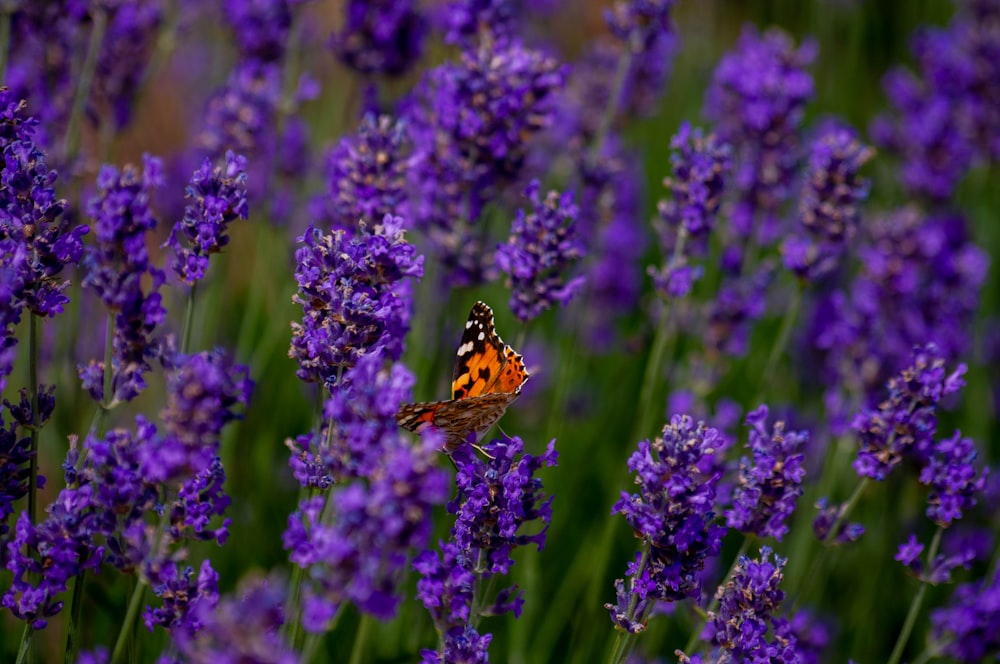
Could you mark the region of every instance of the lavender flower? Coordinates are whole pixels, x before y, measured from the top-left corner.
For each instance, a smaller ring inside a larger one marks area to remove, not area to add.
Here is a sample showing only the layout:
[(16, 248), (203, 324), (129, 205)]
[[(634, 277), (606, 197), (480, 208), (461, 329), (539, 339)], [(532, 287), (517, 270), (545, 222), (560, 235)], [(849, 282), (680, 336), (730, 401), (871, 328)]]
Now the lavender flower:
[(776, 421), (769, 436), (766, 426), (769, 410), (765, 404), (747, 415), (746, 422), (751, 428), (748, 442), (753, 458), (741, 457), (739, 469), (739, 484), (734, 492), (732, 509), (725, 512), (728, 527), (763, 537), (774, 536), (779, 542), (788, 530), (787, 521), (803, 491), (802, 483), (805, 472), (803, 465), (803, 450), (808, 441), (808, 431), (784, 432), (784, 421)]
[[(30, 436), (21, 437), (17, 436), (17, 421), (11, 421), (5, 424), (3, 416), (3, 410), (10, 407), (6, 406), (0, 407), (0, 546), (4, 546), (9, 532), (8, 519), (15, 511), (14, 504), (28, 493), (28, 465), (32, 456)], [(4, 561), (6, 556), (4, 551), (0, 551), (0, 561)]]
[[(145, 625), (151, 632), (156, 625), (166, 629), (194, 633), (204, 628), (204, 620), (217, 605), (219, 600), (218, 583), (219, 576), (211, 566), (210, 562), (206, 560), (201, 565), (198, 575), (194, 578), (194, 569), (189, 566), (182, 569), (176, 564), (166, 565), (163, 572), (152, 588), (155, 595), (163, 600), (163, 606), (159, 608), (146, 607), (143, 616)], [(203, 604), (208, 611), (198, 609)]]
[(996, 6), (988, 3), (959, 3), (959, 10), (949, 26), (943, 29), (922, 29), (913, 39), (912, 50), (918, 65), (919, 75), (900, 68), (892, 70), (885, 78), (883, 87), (894, 109), (892, 113), (878, 117), (870, 130), (876, 142), (900, 156), (901, 179), (910, 193), (940, 200), (950, 197), (962, 177), (975, 162), (996, 161), (1000, 156), (1000, 115), (996, 111), (1000, 102), (1000, 68), (995, 57), (1000, 46), (996, 25), (1000, 12)]
[(719, 601), (719, 610), (711, 615), (714, 629), (714, 641), (738, 661), (762, 661), (788, 663), (799, 663), (799, 659), (794, 636), (789, 631), (776, 629), (773, 640), (767, 640), (769, 625), (777, 626), (776, 615), (785, 595), (778, 587), (783, 578), (783, 568), (787, 560), (776, 555), (767, 547), (761, 547), (759, 560), (741, 556), (729, 581), (717, 591), (716, 597)]
[(611, 32), (620, 42), (620, 48), (627, 54), (629, 67), (625, 76), (622, 95), (618, 100), (608, 99), (628, 116), (639, 116), (648, 115), (655, 111), (667, 81), (674, 56), (679, 49), (671, 15), (675, 0), (618, 0), (610, 8), (605, 10), (605, 18)]
[[(447, 495), (447, 480), (443, 473), (433, 466), (437, 448), (428, 443), (413, 449), (397, 437), (394, 444), (383, 441), (384, 454), (380, 464), (367, 481), (358, 480), (335, 489), (329, 495), (306, 499), (289, 518), (283, 541), (293, 563), (310, 569), (310, 582), (304, 591), (303, 624), (308, 631), (323, 633), (343, 602), (351, 601), (362, 611), (381, 619), (389, 619), (394, 615), (401, 597), (401, 575), (411, 548), (423, 548), (431, 533), (431, 507), (444, 502)], [(331, 525), (319, 519), (327, 499), (335, 517)]]
[[(840, 504), (828, 505), (827, 497), (820, 497), (815, 506), (819, 512), (813, 523), (813, 530), (818, 540), (822, 542), (827, 541), (832, 532), (835, 543), (842, 544), (856, 541), (864, 534), (864, 527), (859, 523), (850, 523), (841, 519), (846, 509), (846, 504)], [(837, 530), (833, 534), (833, 528), (837, 524)]]
[(920, 482), (932, 487), (928, 500), (927, 516), (944, 529), (962, 517), (963, 512), (976, 505), (975, 495), (984, 491), (988, 469), (977, 472), (974, 465), (977, 455), (973, 440), (962, 437), (960, 432), (956, 431), (952, 437), (940, 440), (934, 445), (929, 458), (920, 473)]
[(473, 626), (468, 625), (463, 627), (455, 627), (448, 630), (444, 636), (444, 644), (442, 652), (426, 649), (421, 651), (421, 664), (446, 664), (452, 662), (461, 662), (469, 664), (484, 664), (488, 662), (488, 648), (492, 638), (491, 634), (480, 635)]
[(74, 226), (68, 218), (61, 218), (68, 202), (56, 198), (54, 186), (58, 174), (47, 167), (45, 155), (34, 141), (38, 122), (26, 114), (26, 103), (15, 101), (9, 89), (0, 87), (0, 150), (3, 160), (0, 170), (0, 258), (3, 266), (0, 270), (0, 323), (4, 338), (0, 346), (0, 391), (4, 388), (13, 363), (16, 340), (12, 332), (24, 309), (34, 315), (50, 317), (62, 312), (69, 298), (63, 293), (70, 282), (58, 278), (65, 266), (77, 263), (83, 254), (82, 238), (89, 230), (86, 225)]
[[(907, 456), (924, 463), (934, 454), (934, 437), (937, 427), (937, 406), (943, 397), (960, 389), (964, 384), (965, 365), (961, 364), (949, 375), (944, 368), (945, 362), (935, 345), (914, 348), (911, 365), (888, 383), (889, 396), (877, 409), (865, 410), (857, 415), (852, 425), (859, 437), (859, 452), (853, 466), (859, 475), (881, 481)], [(927, 471), (929, 480), (935, 471)]]
[(885, 381), (908, 365), (913, 345), (932, 343), (937, 345), (941, 357), (952, 362), (968, 352), (970, 323), (979, 305), (980, 289), (985, 279), (988, 262), (986, 254), (969, 240), (964, 219), (951, 215), (926, 217), (915, 208), (909, 206), (869, 222), (859, 250), (860, 271), (844, 290), (836, 291), (817, 306), (810, 338), (824, 355), (825, 383), (847, 390), (854, 400), (875, 404)]
[(435, 626), (439, 633), (444, 633), (454, 627), (460, 627), (469, 624), (476, 577), (471, 570), (476, 565), (455, 542), (439, 542), (440, 554), (433, 550), (425, 550), (415, 557), (412, 564), (413, 568), (421, 577), (417, 582), (417, 597), (430, 613)]
[(131, 118), (135, 98), (146, 71), (146, 67), (156, 47), (155, 41), (164, 17), (164, 10), (160, 2), (145, 2), (137, 0), (119, 0), (112, 2), (93, 3), (90, 12), (106, 12), (107, 27), (101, 45), (91, 92), (91, 103), (98, 107), (92, 110), (92, 118), (114, 118), (116, 129), (126, 126)]
[[(554, 440), (549, 443), (544, 454), (537, 456), (523, 453), (523, 442), (517, 437), (494, 440), (483, 447), (490, 458), (485, 462), (479, 459), (472, 446), (464, 446), (451, 455), (457, 468), (456, 481), (459, 495), (447, 505), (449, 513), (457, 515), (451, 534), (467, 560), (475, 564), (474, 572), (488, 574), (506, 574), (513, 563), (509, 555), (514, 548), (534, 543), (539, 550), (544, 546), (547, 527), (551, 521), (553, 496), (545, 497), (541, 480), (533, 476), (542, 466), (555, 467), (558, 458)], [(524, 525), (535, 521), (544, 524), (538, 532), (530, 535), (519, 532)]]
[(242, 59), (268, 63), (282, 61), (285, 57), (293, 19), (293, 8), (303, 0), (260, 0), (253, 2), (246, 2), (242, 0), (226, 0), (223, 4), (223, 16), (229, 24), (236, 39)]
[(860, 168), (873, 157), (874, 151), (860, 142), (849, 128), (833, 125), (822, 132), (813, 143), (805, 174), (805, 181), (799, 203), (799, 220), (809, 235), (809, 239), (793, 236), (784, 243), (782, 250), (785, 266), (802, 277), (813, 280), (833, 270), (848, 242), (854, 237), (860, 218), (860, 205), (867, 199), (870, 182), (857, 174)]
[[(248, 60), (238, 64), (227, 81), (209, 100), (205, 114), (204, 127), (198, 138), (199, 145), (211, 160), (220, 158), (228, 151), (250, 156), (251, 160), (270, 163), (270, 159), (262, 158), (273, 154), (273, 122), (281, 97), (281, 73), (278, 65), (252, 60)], [(259, 182), (268, 182), (267, 177)]]
[[(441, 440), (431, 435), (415, 448), (402, 439), (393, 417), (403, 400), (408, 398), (413, 379), (402, 365), (383, 370), (383, 360), (377, 353), (363, 357), (347, 372), (341, 387), (334, 391), (324, 412), (329, 419), (328, 446), (307, 452), (299, 467), (313, 465), (338, 481), (332, 492), (305, 499), (290, 517), (282, 540), (293, 563), (310, 570), (310, 581), (305, 591), (302, 608), (303, 624), (308, 631), (323, 632), (344, 601), (352, 601), (363, 611), (382, 619), (392, 617), (400, 600), (400, 585), (410, 549), (425, 546), (431, 535), (431, 508), (444, 502), (447, 496), (447, 478), (433, 463)], [(337, 515), (332, 519), (319, 519), (324, 511)]]
[(394, 361), (400, 357), (410, 317), (410, 282), (406, 277), (421, 277), (423, 272), (423, 259), (406, 240), (403, 219), (387, 214), (378, 225), (360, 224), (356, 232), (349, 235), (340, 229), (327, 236), (311, 226), (298, 240), (302, 245), (296, 252), (296, 276), (300, 291), (292, 299), (303, 307), (302, 323), (292, 323), (292, 343), (289, 353), (299, 364), (297, 375), (304, 381), (332, 384), (364, 354), (380, 354)]
[(386, 115), (377, 116), (369, 114), (364, 117), (356, 134), (345, 137), (329, 153), (326, 160), (327, 193), (313, 201), (312, 216), (326, 228), (350, 230), (355, 228), (360, 219), (370, 223), (381, 219), (388, 213), (406, 218), (406, 176), (408, 145), (405, 123)]
[(649, 269), (657, 290), (669, 297), (680, 298), (686, 296), (703, 269), (692, 266), (688, 264), (688, 253), (704, 254), (706, 250), (706, 239), (714, 224), (725, 185), (725, 178), (730, 166), (728, 145), (718, 145), (713, 134), (704, 137), (701, 128), (692, 129), (685, 121), (670, 142), (672, 175), (665, 178), (663, 184), (671, 196), (659, 202), (658, 206), (660, 223), (657, 228), (660, 236), (662, 252), (666, 260), (664, 267), (659, 270)]
[(440, 20), (446, 31), (444, 42), (464, 48), (474, 48), (481, 40), (500, 41), (512, 38), (518, 33), (518, 24), (519, 14), (522, 9), (515, 0), (450, 0), (440, 11)]
[(284, 582), (274, 578), (249, 578), (242, 581), (236, 594), (220, 598), (217, 603), (205, 601), (196, 604), (189, 619), (194, 624), (201, 626), (200, 630), (176, 629), (171, 634), (174, 643), (185, 662), (252, 662), (256, 664), (295, 664), (300, 659), (282, 638), (279, 630), (285, 621), (284, 607), (287, 596)]
[(184, 216), (174, 226), (166, 243), (175, 253), (171, 268), (186, 283), (193, 284), (202, 279), (207, 269), (210, 255), (221, 251), (229, 242), (227, 232), (229, 223), (237, 219), (248, 219), (248, 209), (246, 194), (246, 159), (230, 151), (226, 155), (226, 165), (213, 167), (208, 159), (193, 175), (184, 195), (191, 203), (184, 208)]
[(482, 208), (521, 176), (532, 139), (552, 122), (555, 92), (564, 84), (565, 71), (554, 59), (523, 47), (518, 41), (487, 43), (463, 52), (460, 63), (446, 63), (429, 71), (418, 84), (408, 115), (414, 146), (410, 186), (414, 222), (427, 236), (431, 247), (457, 285), (479, 283), (493, 276), (493, 267), (474, 225), (480, 222)]
[(584, 255), (584, 249), (577, 235), (575, 221), (579, 211), (572, 201), (572, 194), (550, 191), (543, 201), (539, 196), (539, 183), (534, 179), (524, 192), (534, 207), (532, 213), (526, 215), (523, 210), (518, 210), (508, 241), (498, 247), (495, 257), (499, 269), (508, 275), (508, 284), (511, 289), (510, 306), (516, 317), (523, 322), (531, 320), (556, 304), (564, 306), (583, 288), (584, 276), (565, 279), (565, 272)]
[(960, 566), (969, 568), (975, 556), (974, 550), (967, 548), (959, 548), (955, 553), (947, 554), (939, 554), (932, 560), (928, 560), (926, 565), (919, 559), (925, 547), (917, 539), (915, 535), (911, 533), (907, 541), (899, 545), (894, 559), (900, 562), (926, 583), (937, 585), (951, 582), (951, 571)]
[(586, 279), (588, 306), (581, 309), (589, 339), (596, 349), (608, 349), (614, 346), (614, 324), (637, 306), (642, 286), (641, 258), (647, 247), (641, 186), (642, 178), (638, 168), (638, 156), (625, 152), (617, 138), (609, 135), (595, 164), (583, 167), (583, 184), (578, 218), (579, 238), (597, 238), (586, 246), (590, 258)]
[(983, 579), (976, 583), (964, 584), (957, 587), (948, 606), (931, 612), (931, 622), (936, 640), (943, 645), (943, 653), (963, 663), (981, 662), (1000, 652), (1000, 574), (994, 572), (992, 578)]
[(425, 19), (412, 0), (348, 0), (345, 4), (346, 17), (342, 27), (331, 39), (331, 46), (339, 59), (347, 66), (365, 75), (401, 76), (420, 60), (427, 28)]
[(813, 96), (813, 79), (805, 70), (815, 56), (816, 46), (810, 42), (796, 49), (790, 37), (778, 29), (772, 29), (761, 35), (750, 25), (743, 30), (735, 50), (724, 56), (715, 71), (706, 97), (705, 114), (715, 122), (718, 139), (733, 146), (735, 171), (733, 181), (740, 198), (731, 214), (733, 227), (738, 237), (748, 238), (756, 230), (759, 242), (770, 242), (776, 234), (780, 207), (788, 198), (797, 162), (798, 131), (803, 118), (805, 105)]
[[(99, 194), (89, 202), (88, 213), (94, 220), (97, 244), (87, 248), (83, 261), (86, 272), (83, 284), (93, 288), (114, 317), (114, 354), (112, 367), (105, 367), (103, 362), (92, 361), (89, 367), (80, 367), (81, 377), (94, 400), (131, 400), (146, 386), (142, 375), (150, 369), (149, 361), (160, 356), (159, 345), (152, 339), (153, 330), (166, 318), (159, 291), (164, 279), (163, 271), (153, 265), (145, 245), (146, 236), (157, 224), (149, 205), (152, 189), (161, 183), (161, 165), (158, 159), (145, 155), (142, 174), (127, 165), (121, 172), (107, 164), (98, 175)], [(112, 394), (103, 396), (103, 373), (113, 371)], [(148, 292), (143, 287), (144, 278), (151, 282)]]
[(696, 424), (688, 415), (674, 415), (663, 429), (663, 435), (653, 442), (641, 441), (629, 460), (629, 469), (635, 472), (639, 493), (630, 495), (624, 492), (612, 511), (623, 514), (637, 536), (643, 540), (643, 552), (628, 569), (629, 581), (616, 580), (617, 605), (605, 604), (617, 629), (635, 633), (644, 629), (645, 620), (655, 601), (675, 601), (699, 595), (701, 590), (700, 572), (707, 558), (718, 554), (726, 528), (713, 523), (716, 491), (721, 475), (715, 458), (725, 446), (722, 433), (700, 422)]

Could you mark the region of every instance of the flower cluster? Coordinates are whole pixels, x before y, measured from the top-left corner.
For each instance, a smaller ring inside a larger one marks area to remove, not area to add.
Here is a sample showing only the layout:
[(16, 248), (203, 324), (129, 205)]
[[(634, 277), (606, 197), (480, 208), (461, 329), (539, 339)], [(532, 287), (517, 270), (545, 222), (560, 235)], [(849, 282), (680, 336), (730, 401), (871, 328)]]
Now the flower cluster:
[(978, 456), (972, 439), (963, 437), (957, 430), (952, 437), (939, 440), (934, 445), (929, 458), (920, 473), (920, 482), (931, 487), (928, 499), (927, 516), (940, 527), (947, 527), (962, 516), (963, 512), (976, 505), (975, 495), (982, 492), (985, 487), (988, 469), (977, 471), (974, 464)]
[(730, 165), (729, 146), (717, 143), (714, 134), (704, 135), (700, 128), (693, 128), (685, 121), (670, 141), (672, 175), (665, 178), (663, 183), (671, 197), (658, 202), (659, 222), (657, 226), (661, 241), (661, 248), (666, 261), (662, 270), (649, 269), (657, 290), (669, 297), (683, 297), (688, 294), (702, 270), (689, 264), (688, 253), (705, 253), (707, 235), (711, 232), (720, 206), (726, 178)]
[(900, 156), (900, 177), (911, 193), (938, 199), (950, 198), (961, 178), (974, 163), (1000, 160), (1000, 90), (1000, 65), (996, 56), (1000, 49), (1000, 7), (987, 2), (962, 3), (952, 23), (944, 29), (925, 29), (917, 34), (912, 47), (919, 71), (919, 76), (903, 68), (894, 69), (885, 77), (883, 87), (895, 111), (875, 119), (871, 132), (877, 143)]
[(242, 59), (263, 62), (278, 62), (284, 59), (288, 46), (288, 40), (292, 25), (294, 6), (303, 0), (262, 0), (254, 2), (245, 2), (241, 0), (224, 0), (222, 15), (229, 25), (236, 40)]
[(498, 247), (495, 257), (498, 268), (508, 276), (508, 284), (511, 289), (510, 307), (518, 319), (525, 322), (533, 319), (556, 304), (566, 306), (585, 284), (583, 275), (566, 279), (565, 272), (584, 255), (583, 245), (577, 235), (575, 222), (578, 214), (571, 192), (559, 193), (551, 190), (543, 200), (539, 195), (540, 184), (534, 179), (524, 193), (534, 208), (527, 216), (523, 210), (518, 210), (508, 241)]
[[(554, 467), (558, 458), (554, 440), (549, 443), (544, 454), (537, 456), (524, 453), (522, 439), (503, 437), (482, 447), (489, 457), (484, 463), (476, 454), (472, 446), (463, 445), (451, 455), (457, 468), (456, 480), (458, 495), (448, 505), (448, 511), (457, 516), (451, 534), (467, 559), (476, 563), (476, 571), (488, 574), (506, 574), (513, 563), (509, 555), (514, 548), (534, 543), (539, 550), (544, 546), (546, 529), (551, 520), (553, 495), (546, 498), (541, 480), (534, 475), (543, 466)], [(537, 521), (544, 525), (538, 532), (530, 535), (519, 532), (523, 525)]]
[[(110, 165), (103, 166), (97, 181), (99, 193), (89, 202), (88, 213), (94, 222), (96, 244), (87, 247), (83, 262), (86, 273), (83, 284), (92, 288), (114, 317), (114, 354), (112, 367), (106, 367), (103, 362), (91, 361), (90, 365), (79, 369), (85, 387), (96, 401), (131, 400), (145, 388), (144, 373), (150, 369), (149, 361), (162, 353), (152, 336), (154, 329), (165, 320), (166, 312), (162, 305), (159, 290), (164, 281), (164, 273), (152, 263), (146, 244), (146, 237), (156, 226), (150, 199), (153, 189), (162, 183), (161, 161), (146, 154), (142, 173), (130, 165), (121, 171)], [(112, 394), (103, 394), (105, 371), (112, 371)], [(147, 291), (143, 284), (147, 279), (150, 284)]]
[(93, 5), (92, 12), (107, 12), (107, 26), (102, 40), (93, 83), (91, 103), (97, 106), (92, 115), (98, 118), (114, 118), (116, 128), (125, 127), (131, 119), (136, 95), (146, 73), (147, 66), (156, 46), (156, 42), (164, 17), (164, 9), (161, 3), (136, 0), (120, 0), (115, 2), (104, 2)]
[(850, 128), (834, 125), (823, 130), (812, 145), (804, 176), (805, 181), (799, 203), (799, 220), (808, 234), (808, 238), (792, 236), (782, 246), (783, 259), (786, 267), (801, 277), (813, 280), (833, 270), (848, 242), (854, 237), (860, 218), (860, 205), (867, 199), (870, 182), (857, 174), (861, 167), (874, 156), (874, 151), (860, 142)]
[(991, 578), (975, 583), (960, 585), (955, 591), (949, 605), (931, 612), (931, 620), (935, 637), (943, 646), (943, 653), (963, 663), (981, 662), (1000, 651), (1000, 573), (994, 572)]
[(311, 212), (315, 223), (334, 230), (341, 229), (349, 231), (356, 228), (360, 219), (370, 223), (380, 220), (388, 213), (406, 218), (406, 175), (408, 144), (405, 122), (387, 115), (377, 116), (366, 113), (356, 134), (346, 136), (331, 150), (326, 159), (327, 192), (313, 200)]
[(720, 140), (734, 146), (734, 185), (741, 197), (732, 212), (733, 229), (739, 237), (750, 237), (756, 230), (758, 241), (770, 242), (777, 231), (779, 207), (789, 196), (798, 159), (798, 131), (803, 119), (805, 105), (813, 97), (814, 87), (812, 77), (805, 69), (815, 57), (816, 47), (810, 42), (796, 49), (790, 37), (776, 28), (761, 35), (749, 25), (741, 35), (735, 50), (724, 56), (717, 67), (706, 96), (705, 112), (716, 124), (716, 132)]
[(213, 166), (208, 159), (194, 173), (184, 195), (191, 202), (185, 207), (183, 217), (175, 223), (166, 243), (175, 253), (171, 268), (187, 284), (195, 284), (204, 277), (211, 254), (220, 252), (229, 242), (227, 233), (229, 222), (249, 217), (246, 195), (246, 159), (230, 151), (226, 153), (225, 166)]
[(701, 590), (701, 571), (707, 558), (718, 554), (725, 528), (714, 523), (716, 491), (722, 475), (715, 461), (727, 444), (720, 432), (686, 415), (674, 415), (664, 428), (662, 437), (652, 442), (642, 441), (627, 463), (640, 487), (638, 494), (623, 493), (612, 511), (622, 514), (644, 544), (643, 552), (629, 568), (629, 581), (616, 580), (617, 605), (607, 604), (612, 620), (619, 629), (634, 633), (644, 629), (644, 622), (655, 601), (675, 601), (698, 596)]
[(463, 52), (459, 63), (446, 63), (429, 71), (417, 86), (408, 115), (414, 147), (410, 176), (412, 214), (415, 225), (427, 234), (431, 247), (457, 284), (478, 284), (493, 273), (480, 233), (474, 231), (484, 206), (522, 174), (532, 139), (553, 121), (555, 93), (565, 82), (565, 70), (556, 60), (540, 52), (527, 49), (515, 40), (501, 43), (488, 42)]
[(198, 138), (199, 145), (211, 160), (220, 158), (229, 150), (248, 156), (255, 163), (259, 158), (273, 153), (273, 120), (281, 98), (281, 71), (276, 64), (251, 59), (242, 62), (234, 69), (226, 83), (209, 98), (205, 113), (204, 126)]
[(914, 348), (910, 366), (888, 381), (889, 396), (875, 409), (866, 409), (857, 415), (852, 425), (859, 437), (859, 452), (853, 466), (859, 475), (882, 481), (907, 456), (923, 464), (934, 454), (938, 404), (946, 395), (959, 391), (964, 385), (965, 364), (959, 365), (951, 374), (945, 370), (945, 361), (936, 347), (931, 346)]
[(474, 48), (480, 40), (500, 41), (512, 38), (517, 33), (520, 6), (510, 0), (451, 0), (440, 12), (439, 20), (446, 31), (444, 42), (466, 48)]
[(365, 75), (402, 76), (417, 62), (423, 50), (427, 27), (426, 20), (413, 0), (348, 0), (345, 4), (345, 20), (340, 30), (331, 38), (331, 47), (343, 64)]
[(303, 307), (302, 323), (292, 323), (292, 341), (289, 353), (299, 364), (297, 375), (304, 381), (332, 384), (363, 355), (379, 354), (390, 360), (398, 360), (403, 351), (403, 339), (410, 320), (410, 282), (407, 277), (422, 277), (424, 260), (406, 240), (403, 219), (387, 214), (377, 225), (359, 224), (356, 232), (349, 234), (342, 229), (326, 234), (311, 226), (297, 239), (301, 245), (296, 252), (296, 279), (300, 290), (292, 300)]
[[(679, 49), (671, 15), (676, 0), (626, 0), (615, 2), (605, 13), (605, 19), (612, 34), (618, 41), (614, 50), (605, 50), (604, 60), (612, 59), (617, 62), (609, 68), (616, 69), (621, 58), (627, 58), (628, 66), (622, 86), (622, 95), (617, 99), (608, 99), (622, 114), (628, 116), (643, 116), (655, 112), (670, 73), (673, 57)], [(601, 60), (602, 46), (598, 43), (593, 52)], [(607, 84), (612, 81), (608, 75)]]
[(47, 166), (45, 156), (34, 139), (38, 122), (26, 114), (27, 103), (15, 99), (7, 88), (0, 87), (0, 239), (0, 329), (3, 335), (0, 345), (0, 391), (4, 387), (12, 366), (16, 339), (12, 328), (19, 322), (23, 309), (34, 315), (50, 317), (62, 312), (68, 298), (64, 292), (69, 282), (58, 278), (65, 267), (78, 263), (83, 253), (82, 237), (90, 230), (84, 225), (74, 226), (63, 214), (67, 204), (65, 200), (56, 198), (54, 186), (58, 174)]
[(813, 522), (814, 533), (819, 541), (824, 542), (832, 535), (835, 542), (839, 544), (844, 544), (856, 541), (863, 535), (865, 529), (862, 524), (854, 522), (848, 522), (843, 519), (846, 512), (846, 504), (836, 504), (830, 505), (827, 497), (820, 497), (815, 506), (818, 512)]
[[(5, 424), (2, 411), (11, 407), (5, 403), (0, 409), (0, 548), (4, 546), (9, 530), (8, 519), (15, 511), (14, 504), (28, 493), (28, 465), (32, 456), (30, 437), (22, 437), (17, 434), (18, 421), (13, 419)], [(7, 555), (0, 550), (0, 561), (4, 561)], [(41, 477), (42, 485), (45, 477)]]
[[(767, 547), (761, 547), (759, 559), (751, 559), (747, 556), (741, 556), (729, 581), (718, 590), (719, 610), (712, 615), (713, 641), (738, 661), (762, 661), (790, 664), (800, 662), (796, 641), (786, 622), (776, 617), (785, 595), (778, 587), (783, 578), (783, 569), (787, 560), (776, 555)], [(773, 640), (767, 640), (769, 626), (773, 626)]]
[(807, 431), (793, 431), (785, 433), (783, 421), (776, 422), (770, 435), (767, 430), (768, 407), (764, 404), (746, 416), (746, 424), (751, 427), (748, 443), (753, 458), (741, 457), (739, 468), (739, 483), (733, 494), (733, 507), (725, 512), (728, 527), (763, 537), (774, 536), (779, 542), (788, 530), (786, 521), (794, 510), (798, 499), (803, 493), (802, 483), (805, 474), (803, 450), (809, 439)]
[(280, 579), (253, 577), (242, 581), (235, 596), (225, 596), (214, 601), (202, 601), (192, 607), (190, 619), (199, 629), (176, 629), (170, 633), (181, 659), (165, 661), (207, 662), (257, 662), (261, 664), (294, 664), (301, 660), (283, 639), (279, 630), (285, 623), (285, 604), (288, 589)]
[(989, 263), (986, 254), (969, 240), (965, 219), (956, 215), (938, 215), (927, 217), (914, 207), (906, 207), (867, 222), (858, 253), (861, 269), (845, 288), (835, 291), (816, 305), (810, 338), (824, 356), (824, 382), (846, 392), (855, 399), (877, 404), (878, 394), (887, 380), (907, 366), (913, 345), (935, 343), (941, 356), (952, 362), (967, 353), (970, 343), (970, 324), (979, 304), (980, 291)]
[(928, 559), (926, 565), (919, 559), (924, 549), (924, 545), (918, 541), (915, 535), (911, 533), (906, 541), (899, 545), (894, 560), (898, 561), (911, 570), (924, 582), (935, 585), (951, 582), (951, 571), (960, 566), (969, 568), (975, 556), (975, 552), (968, 548), (961, 548), (955, 553), (950, 555), (939, 554), (932, 560)]
[[(410, 549), (425, 546), (431, 534), (430, 510), (446, 500), (448, 490), (446, 476), (434, 466), (437, 440), (413, 448), (397, 438), (394, 445), (382, 440), (383, 457), (368, 479), (339, 485), (328, 495), (304, 500), (289, 518), (283, 541), (293, 563), (310, 569), (310, 582), (305, 590), (302, 611), (304, 628), (311, 631), (323, 633), (344, 602), (351, 601), (361, 610), (381, 619), (389, 619), (394, 615), (401, 597), (401, 578)], [(321, 517), (328, 500), (334, 517), (331, 524)]]

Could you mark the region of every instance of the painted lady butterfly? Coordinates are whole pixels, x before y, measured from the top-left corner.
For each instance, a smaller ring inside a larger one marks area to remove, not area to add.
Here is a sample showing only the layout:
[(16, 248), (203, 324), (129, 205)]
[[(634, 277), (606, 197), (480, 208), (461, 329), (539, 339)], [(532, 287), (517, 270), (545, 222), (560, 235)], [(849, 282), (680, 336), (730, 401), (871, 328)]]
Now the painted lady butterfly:
[(519, 396), (521, 387), (529, 377), (521, 355), (504, 343), (495, 331), (493, 310), (480, 300), (472, 307), (457, 354), (457, 360), (452, 385), (452, 400), (402, 405), (396, 415), (397, 424), (408, 430), (417, 431), (431, 425), (446, 434), (445, 451), (449, 452), (466, 442), (476, 443), (505, 412), (507, 407)]

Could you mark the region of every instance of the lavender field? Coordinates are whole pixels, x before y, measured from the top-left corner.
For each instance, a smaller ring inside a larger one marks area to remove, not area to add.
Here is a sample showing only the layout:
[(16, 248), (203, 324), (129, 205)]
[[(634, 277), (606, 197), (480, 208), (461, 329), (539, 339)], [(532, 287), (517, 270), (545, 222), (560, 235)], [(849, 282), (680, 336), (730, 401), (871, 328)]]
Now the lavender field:
[(1000, 0), (720, 0), (2, 0), (0, 15), (0, 661), (99, 664), (394, 662), (973, 663), (1000, 660), (1000, 446), (1000, 280)]

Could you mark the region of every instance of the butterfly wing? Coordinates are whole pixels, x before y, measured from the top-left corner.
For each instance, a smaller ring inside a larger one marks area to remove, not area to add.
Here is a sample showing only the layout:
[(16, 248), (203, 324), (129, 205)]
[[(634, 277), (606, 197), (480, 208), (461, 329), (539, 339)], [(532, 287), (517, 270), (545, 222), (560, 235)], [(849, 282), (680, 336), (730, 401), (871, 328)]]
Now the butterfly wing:
[(493, 311), (489, 306), (478, 300), (471, 310), (457, 353), (457, 359), (452, 381), (452, 398), (457, 400), (489, 393), (497, 382), (506, 362), (505, 345), (495, 331)]
[(473, 442), (478, 441), (505, 412), (507, 407), (519, 396), (514, 393), (493, 393), (462, 399), (402, 405), (396, 416), (397, 423), (403, 428), (417, 432), (431, 426), (446, 434), (445, 451), (449, 452), (466, 442), (474, 435)]

